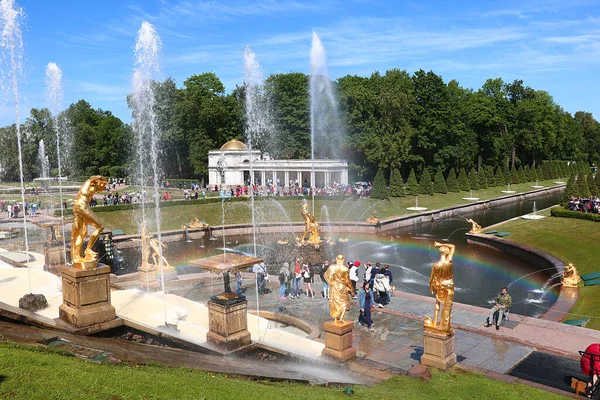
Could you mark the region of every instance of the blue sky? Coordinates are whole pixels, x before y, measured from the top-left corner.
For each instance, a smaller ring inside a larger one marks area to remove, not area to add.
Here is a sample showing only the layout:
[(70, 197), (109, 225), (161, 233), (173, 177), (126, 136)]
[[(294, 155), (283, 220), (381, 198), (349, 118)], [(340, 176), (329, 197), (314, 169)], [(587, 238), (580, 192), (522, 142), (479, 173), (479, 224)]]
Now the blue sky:
[[(130, 90), (135, 37), (143, 19), (154, 25), (163, 43), (161, 61), (163, 77), (173, 77), (179, 85), (192, 74), (212, 71), (218, 75), (229, 91), (243, 82), (243, 50), (246, 45), (251, 46), (263, 68), (264, 74), (298, 71), (308, 73), (312, 29), (318, 32), (327, 52), (330, 76), (334, 79), (349, 74), (367, 76), (377, 70), (382, 73), (391, 68), (404, 69), (411, 73), (419, 69), (432, 70), (446, 81), (457, 79), (463, 87), (479, 88), (487, 78), (501, 77), (506, 81), (521, 79), (531, 88), (548, 91), (556, 102), (572, 113), (582, 110), (591, 112), (600, 120), (599, 80), (600, 48), (600, 5), (599, 1), (571, 0), (482, 2), (464, 1), (407, 1), (334, 0), (248, 1), (146, 0), (58, 1), (22, 0), (17, 3), (25, 11), (23, 77), (21, 84), (23, 114), (28, 114), (28, 108), (47, 106), (44, 96), (45, 68), (48, 62), (55, 62), (63, 70), (64, 106), (83, 98), (95, 107), (109, 110), (128, 123), (131, 119), (124, 98)], [(2, 93), (0, 108), (0, 127), (15, 121), (8, 94)]]

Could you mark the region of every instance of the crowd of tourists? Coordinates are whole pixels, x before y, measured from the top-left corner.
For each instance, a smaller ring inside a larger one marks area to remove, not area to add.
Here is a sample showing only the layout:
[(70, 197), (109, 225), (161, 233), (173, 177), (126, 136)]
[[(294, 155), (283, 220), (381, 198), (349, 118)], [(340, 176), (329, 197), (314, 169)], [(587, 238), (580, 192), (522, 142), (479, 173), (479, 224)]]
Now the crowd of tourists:
[[(312, 196), (313, 189), (305, 185), (299, 185), (297, 181), (290, 181), (289, 186), (281, 186), (279, 180), (275, 185), (272, 181), (267, 180), (265, 185), (256, 184), (252, 185), (249, 184), (233, 186), (227, 185), (213, 185), (212, 191), (221, 193), (221, 197), (223, 197), (223, 191), (228, 192), (226, 197), (233, 197), (248, 196), (252, 194), (255, 196)], [(343, 185), (335, 181), (332, 186), (320, 188), (314, 188), (314, 194), (317, 196), (331, 196), (354, 195), (360, 198), (370, 197), (371, 189), (371, 184), (366, 182), (361, 182), (360, 184), (348, 185)]]
[(576, 211), (588, 213), (593, 213), (598, 214), (600, 211), (600, 200), (598, 196), (593, 196), (589, 198), (582, 198), (578, 196), (573, 196), (568, 204), (568, 209), (572, 211)]
[[(390, 302), (394, 290), (392, 273), (388, 265), (382, 265), (378, 262), (373, 265), (370, 261), (363, 265), (360, 261), (349, 261), (347, 265), (349, 269), (349, 278), (354, 290), (353, 300), (358, 300), (360, 314), (357, 323), (371, 330), (373, 329), (372, 312), (375, 307), (383, 308)], [(298, 258), (291, 262), (284, 262), (278, 272), (279, 296), (280, 300), (293, 299), (298, 299), (302, 297), (313, 299), (320, 297), (329, 300), (329, 286), (324, 277), (329, 266), (328, 262), (312, 265)], [(267, 287), (270, 280), (264, 262), (253, 266), (253, 273), (255, 274), (258, 294), (263, 295), (268, 291)], [(237, 286), (236, 293), (242, 295), (242, 276), (238, 273), (236, 277)], [(318, 286), (323, 287), (319, 294)], [(317, 290), (313, 285), (317, 282)]]
[(42, 207), (40, 198), (39, 197), (33, 202), (29, 202), (25, 201), (23, 204), (19, 202), (12, 202), (8, 201), (0, 200), (0, 212), (7, 212), (7, 218), (18, 218), (23, 216), (23, 212), (28, 216), (32, 217), (38, 215), (38, 212), (41, 211), (41, 207)]

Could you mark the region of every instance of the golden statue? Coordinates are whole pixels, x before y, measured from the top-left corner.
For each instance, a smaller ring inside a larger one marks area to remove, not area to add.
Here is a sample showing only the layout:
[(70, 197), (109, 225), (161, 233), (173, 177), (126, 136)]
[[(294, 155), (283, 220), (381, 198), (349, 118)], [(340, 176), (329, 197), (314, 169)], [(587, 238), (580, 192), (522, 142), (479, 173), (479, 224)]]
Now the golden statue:
[(308, 204), (304, 203), (302, 207), (302, 211), (301, 213), (305, 223), (305, 230), (302, 236), (298, 242), (303, 243), (306, 235), (310, 233), (310, 236), (307, 243), (313, 244), (317, 244), (321, 242), (319, 235), (319, 224), (315, 219), (308, 211)]
[[(90, 202), (95, 193), (103, 191), (108, 183), (104, 177), (100, 176), (91, 176), (80, 188), (73, 205), (74, 220), (72, 229), (71, 246), (71, 254), (73, 267), (83, 270), (87, 270), (96, 268), (98, 263), (98, 255), (92, 249), (99, 236), (105, 227), (101, 222), (90, 207)], [(88, 232), (88, 223), (97, 229), (91, 234), (86, 248), (83, 255), (82, 250), (83, 244)]]
[(208, 223), (207, 225), (204, 221), (199, 221), (197, 217), (195, 217), (194, 220), (190, 221), (189, 225), (188, 223), (190, 229), (202, 229), (208, 227)]
[(368, 218), (366, 222), (374, 224), (379, 224), (380, 221), (378, 217), (377, 216), (377, 212), (375, 211), (373, 211), (372, 215)]
[(163, 268), (171, 268), (171, 266), (166, 259), (161, 253), (160, 247), (166, 250), (166, 246), (164, 243), (160, 243), (156, 238), (150, 238), (149, 242), (149, 246), (152, 250), (152, 256), (154, 263), (154, 265), (159, 266), (159, 261), (163, 261)]
[(482, 229), (482, 228), (478, 223), (471, 219), (467, 219), (466, 221), (472, 224), (472, 228), (471, 229), (468, 233), (473, 234), (477, 234), (481, 233)]
[(147, 221), (143, 221), (141, 228), (140, 237), (139, 241), (141, 241), (142, 256), (142, 260), (141, 267), (146, 269), (148, 261), (150, 254), (150, 244), (151, 236), (148, 230)]
[(577, 287), (581, 280), (581, 278), (572, 263), (570, 263), (564, 267), (564, 271), (561, 280), (561, 284), (566, 287)]
[[(451, 244), (434, 242), (434, 246), (438, 249), (441, 259), (433, 264), (430, 279), (430, 291), (435, 294), (436, 300), (433, 321), (430, 317), (426, 316), (424, 323), (424, 327), (425, 331), (441, 334), (451, 335), (453, 330), (450, 324), (452, 304), (453, 304), (454, 288), (452, 259), (455, 251), (455, 246)], [(440, 322), (438, 324), (438, 317), (440, 314), (440, 306), (442, 309)]]
[(330, 287), (329, 292), (329, 296), (330, 314), (336, 323), (343, 323), (346, 312), (350, 309), (350, 300), (349, 291), (354, 297), (355, 293), (349, 278), (349, 270), (345, 263), (344, 256), (340, 254), (336, 258), (336, 263), (328, 268), (324, 274), (324, 278)]

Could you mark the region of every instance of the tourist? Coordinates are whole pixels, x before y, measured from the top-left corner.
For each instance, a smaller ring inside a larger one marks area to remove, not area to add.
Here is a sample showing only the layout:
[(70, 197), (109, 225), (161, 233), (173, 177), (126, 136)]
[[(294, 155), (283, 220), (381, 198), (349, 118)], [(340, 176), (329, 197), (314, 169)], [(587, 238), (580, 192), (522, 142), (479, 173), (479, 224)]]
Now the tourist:
[(495, 305), (491, 308), (489, 316), (486, 321), (484, 327), (491, 327), (495, 312), (498, 312), (498, 316), (496, 322), (496, 330), (499, 330), (499, 325), (500, 325), (505, 314), (512, 305), (512, 300), (511, 296), (507, 293), (507, 287), (503, 287), (500, 294), (496, 297)]
[(241, 296), (242, 294), (242, 283), (243, 281), (242, 276), (240, 271), (237, 271), (235, 275), (236, 281), (236, 292), (237, 296)]
[(588, 346), (582, 354), (580, 361), (580, 365), (582, 373), (588, 376), (588, 381), (586, 389), (586, 394), (588, 398), (599, 398), (594, 396), (593, 390), (599, 391), (600, 370), (600, 343), (596, 343)]
[(354, 294), (353, 299), (357, 299), (356, 293), (358, 280), (359, 280), (358, 275), (358, 266), (360, 265), (360, 261), (356, 261), (351, 264), (353, 265), (349, 265), (349, 278), (354, 289), (355, 296)]
[(389, 303), (391, 300), (391, 296), (393, 292), (395, 289), (393, 285), (393, 276), (387, 264), (386, 263), (381, 271), (382, 275), (383, 274), (388, 278), (389, 286), (390, 286), (390, 290), (388, 293), (388, 297), (387, 302)]
[(279, 272), (280, 294), (280, 299), (286, 299), (286, 295), (287, 283), (289, 280), (290, 273), (289, 270), (289, 264), (288, 262), (284, 262)]
[(375, 266), (371, 268), (370, 278), (369, 282), (371, 287), (374, 288), (374, 279), (376, 275), (380, 273), (380, 263), (378, 262), (376, 262)]
[(391, 290), (388, 278), (382, 273), (380, 272), (375, 275), (373, 289), (377, 295), (376, 302), (379, 308), (383, 308), (388, 303), (389, 293)]
[(319, 272), (320, 278), (323, 284), (323, 297), (327, 299), (329, 299), (329, 285), (325, 279), (324, 280), (324, 275), (327, 270), (330, 264), (326, 261), (324, 261), (322, 265), (321, 269)]
[(368, 281), (364, 281), (363, 286), (359, 293), (359, 304), (360, 310), (359, 323), (362, 325), (366, 324), (369, 330), (373, 330), (372, 325), (372, 319), (371, 314), (374, 296), (369, 284)]
[(295, 264), (293, 274), (293, 283), (292, 292), (293, 294), (289, 297), (294, 298), (299, 298), (301, 292), (300, 287), (300, 281), (302, 277), (302, 273), (301, 269), (300, 260), (298, 257), (295, 262)]
[(259, 295), (263, 295), (266, 284), (266, 270), (263, 262), (254, 265), (253, 269), (253, 273), (255, 273), (256, 277), (256, 281), (258, 293)]
[(314, 280), (314, 274), (311, 267), (310, 268), (310, 264), (304, 264), (302, 268), (302, 275), (305, 285), (306, 292), (307, 296), (314, 299), (314, 292), (311, 286)]
[(366, 281), (370, 281), (371, 279), (372, 265), (371, 261), (368, 261), (366, 264), (365, 271), (363, 277), (364, 280)]

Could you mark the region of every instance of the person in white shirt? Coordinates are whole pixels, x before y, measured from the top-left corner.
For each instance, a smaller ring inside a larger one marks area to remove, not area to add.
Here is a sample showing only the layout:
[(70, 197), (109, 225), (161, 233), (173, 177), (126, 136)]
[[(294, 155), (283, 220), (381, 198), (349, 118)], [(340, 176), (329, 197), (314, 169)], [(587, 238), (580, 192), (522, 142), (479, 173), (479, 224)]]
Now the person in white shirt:
[(388, 294), (390, 293), (391, 289), (389, 282), (389, 278), (382, 273), (378, 273), (374, 279), (374, 284), (373, 289), (376, 295), (378, 306), (379, 308), (383, 308), (388, 302)]
[[(354, 293), (356, 294), (357, 293), (356, 289), (359, 278), (358, 277), (358, 266), (360, 265), (360, 261), (354, 261), (356, 262), (349, 263), (348, 268), (349, 266), (349, 278), (354, 289)], [(356, 295), (351, 298), (356, 299), (358, 298)]]

